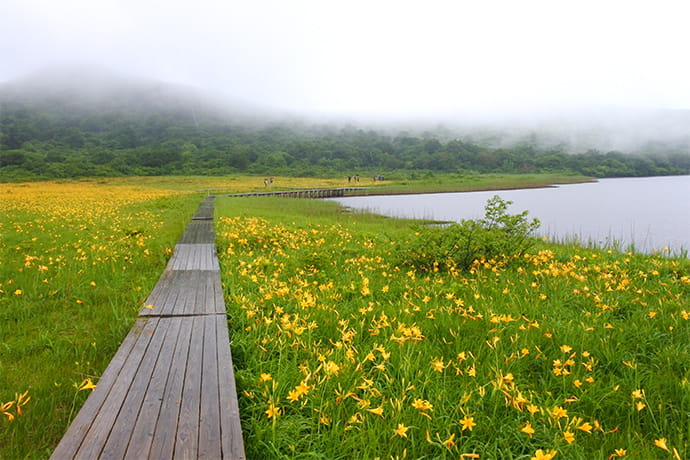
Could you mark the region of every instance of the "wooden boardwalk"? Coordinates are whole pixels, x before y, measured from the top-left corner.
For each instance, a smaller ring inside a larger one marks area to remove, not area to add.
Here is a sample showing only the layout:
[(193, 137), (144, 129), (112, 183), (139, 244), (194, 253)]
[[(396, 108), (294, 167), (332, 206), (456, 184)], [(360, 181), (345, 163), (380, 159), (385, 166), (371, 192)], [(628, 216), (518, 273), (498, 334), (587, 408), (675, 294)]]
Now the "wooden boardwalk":
[(54, 452), (51, 459), (245, 459), (225, 309), (213, 233), (213, 197), (203, 202), (177, 245), (166, 269), (140, 312), (135, 324)]
[(261, 192), (249, 192), (219, 195), (217, 196), (240, 197), (257, 197), (268, 196), (292, 198), (306, 198), (310, 199), (319, 198), (325, 198), (344, 197), (346, 193), (359, 192), (366, 189), (365, 187), (340, 187), (338, 188), (323, 188), (315, 189), (267, 191)]

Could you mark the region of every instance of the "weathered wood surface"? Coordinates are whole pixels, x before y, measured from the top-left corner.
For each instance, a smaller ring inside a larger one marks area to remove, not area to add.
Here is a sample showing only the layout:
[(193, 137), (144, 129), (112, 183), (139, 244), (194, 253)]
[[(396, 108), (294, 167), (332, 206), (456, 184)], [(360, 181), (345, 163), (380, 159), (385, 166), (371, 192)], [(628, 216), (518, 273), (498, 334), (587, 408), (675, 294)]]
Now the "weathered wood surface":
[[(147, 301), (134, 325), (50, 459), (241, 459), (245, 458), (224, 303), (214, 242), (204, 241), (198, 244), (178, 244), (172, 259)], [(194, 222), (187, 227), (199, 235), (208, 235), (209, 227), (199, 232)], [(186, 235), (179, 240), (187, 242), (198, 237)], [(207, 207), (207, 200), (200, 207)]]
[(226, 310), (224, 302), (222, 288), (218, 272), (214, 271), (188, 270), (180, 271), (167, 270), (161, 277), (139, 313), (140, 316), (167, 316), (225, 314)]
[(343, 197), (346, 193), (355, 192), (360, 192), (366, 188), (361, 187), (342, 187), (338, 188), (326, 188), (316, 189), (294, 190), (285, 190), (257, 192), (251, 192), (228, 194), (218, 196), (239, 197), (255, 197), (268, 196), (294, 198), (322, 198)]
[(185, 231), (178, 244), (201, 244), (205, 243), (209, 244), (213, 244), (215, 240), (213, 221), (201, 220), (195, 220), (188, 224)]
[(214, 210), (213, 201), (215, 197), (207, 197), (201, 204), (196, 213), (192, 219), (193, 221), (198, 220), (213, 220)]
[(219, 270), (219, 264), (216, 253), (216, 249), (214, 244), (178, 244), (174, 250), (174, 252), (168, 264), (167, 270)]

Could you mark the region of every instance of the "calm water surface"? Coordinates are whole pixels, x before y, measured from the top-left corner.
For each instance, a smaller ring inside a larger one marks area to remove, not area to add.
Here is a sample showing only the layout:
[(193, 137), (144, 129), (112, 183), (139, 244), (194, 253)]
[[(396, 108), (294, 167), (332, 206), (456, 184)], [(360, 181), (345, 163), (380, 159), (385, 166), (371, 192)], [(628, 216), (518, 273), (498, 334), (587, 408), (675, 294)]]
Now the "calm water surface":
[(592, 242), (602, 245), (620, 244), (623, 250), (633, 244), (637, 251), (649, 252), (667, 247), (676, 252), (681, 249), (690, 249), (690, 176), (672, 176), (667, 177), (603, 179), (595, 183), (564, 185), (553, 188), (501, 191), (408, 195), (340, 198), (334, 200), (348, 207), (365, 210), (389, 216), (455, 221), (483, 217), (486, 201), (494, 195), (515, 202), (509, 209), (511, 215), (528, 209), (530, 216), (538, 218), (542, 223), (538, 234), (561, 240), (575, 238), (583, 242)]

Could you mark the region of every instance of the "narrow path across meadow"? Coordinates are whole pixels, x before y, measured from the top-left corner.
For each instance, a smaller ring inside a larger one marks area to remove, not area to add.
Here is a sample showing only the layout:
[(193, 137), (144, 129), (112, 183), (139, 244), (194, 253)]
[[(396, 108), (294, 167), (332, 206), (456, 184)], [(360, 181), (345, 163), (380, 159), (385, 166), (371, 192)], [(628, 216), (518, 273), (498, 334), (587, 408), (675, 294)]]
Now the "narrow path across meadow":
[(194, 459), (199, 458), (222, 459), (245, 459), (225, 309), (213, 228), (213, 196), (203, 202), (178, 243), (166, 269), (140, 312), (135, 324), (54, 452), (51, 459)]

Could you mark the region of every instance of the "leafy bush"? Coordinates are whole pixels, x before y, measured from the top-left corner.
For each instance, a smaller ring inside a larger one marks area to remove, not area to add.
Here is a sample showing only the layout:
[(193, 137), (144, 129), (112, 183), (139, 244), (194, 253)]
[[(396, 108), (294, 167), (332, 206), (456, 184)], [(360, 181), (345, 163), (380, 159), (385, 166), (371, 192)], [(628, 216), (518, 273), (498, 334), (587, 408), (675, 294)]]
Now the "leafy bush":
[(535, 243), (531, 235), (540, 225), (538, 219), (527, 219), (528, 211), (513, 215), (507, 213), (507, 209), (513, 202), (505, 201), (496, 195), (487, 201), (484, 218), (476, 220), (465, 220), (445, 226), (421, 226), (416, 229), (415, 238), (398, 250), (399, 263), (423, 269), (444, 270), (453, 267), (459, 269), (469, 268), (476, 259), (490, 259), (498, 257), (513, 258), (521, 256)]

